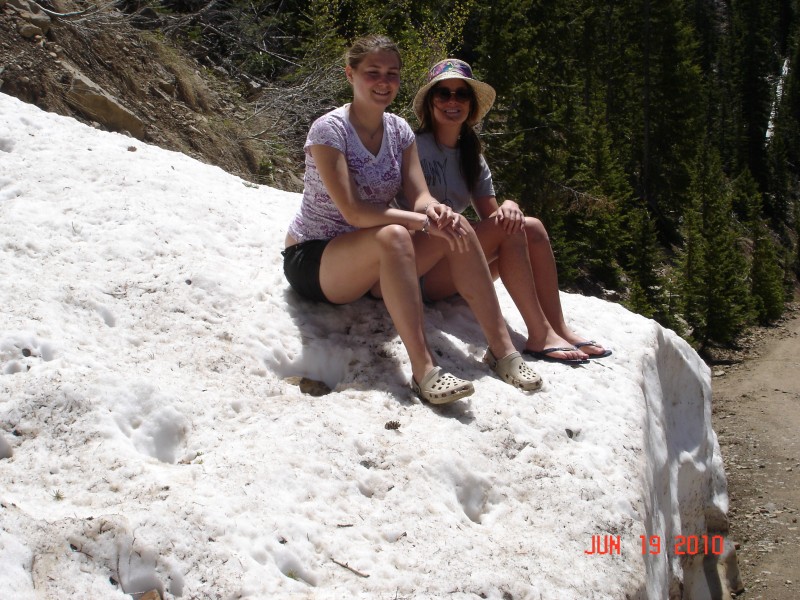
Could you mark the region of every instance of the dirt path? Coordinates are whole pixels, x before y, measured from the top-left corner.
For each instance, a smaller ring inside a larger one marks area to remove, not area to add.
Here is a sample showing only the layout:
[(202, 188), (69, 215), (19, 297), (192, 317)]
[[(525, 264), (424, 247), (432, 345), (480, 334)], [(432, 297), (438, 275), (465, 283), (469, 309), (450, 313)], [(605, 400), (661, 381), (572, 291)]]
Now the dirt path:
[(713, 422), (719, 439), (728, 480), (730, 503), (731, 538), (738, 544), (738, 560), (745, 591), (737, 597), (746, 600), (794, 600), (800, 597), (800, 448), (800, 355), (800, 311), (796, 310), (777, 327), (763, 330), (746, 360), (736, 366), (712, 366)]

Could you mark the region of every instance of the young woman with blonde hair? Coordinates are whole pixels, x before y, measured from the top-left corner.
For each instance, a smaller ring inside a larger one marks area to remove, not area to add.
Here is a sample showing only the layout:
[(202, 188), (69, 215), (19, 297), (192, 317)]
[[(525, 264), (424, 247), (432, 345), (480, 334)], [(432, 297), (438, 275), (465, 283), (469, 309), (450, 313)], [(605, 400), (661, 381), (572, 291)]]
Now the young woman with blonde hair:
[[(439, 263), (450, 266), (453, 285), (468, 303), (489, 342), (484, 361), (507, 383), (525, 390), (539, 389), (542, 379), (527, 365), (512, 344), (477, 237), (468, 221), (429, 195), (418, 157), (413, 132), (404, 120), (386, 111), (399, 91), (401, 63), (398, 47), (387, 37), (374, 35), (357, 40), (346, 54), (345, 74), (353, 89), (353, 101), (322, 116), (313, 123), (305, 145), (306, 161), (303, 198), (298, 212), (289, 226), (284, 249), (284, 273), (294, 289), (308, 299), (336, 304), (350, 303), (367, 294), (382, 298), (410, 357), (413, 391), (427, 402), (442, 404), (473, 394), (473, 383), (453, 376), (437, 366), (424, 334), (423, 307), (417, 285), (418, 278)], [(401, 189), (410, 206), (408, 211), (390, 205)]]

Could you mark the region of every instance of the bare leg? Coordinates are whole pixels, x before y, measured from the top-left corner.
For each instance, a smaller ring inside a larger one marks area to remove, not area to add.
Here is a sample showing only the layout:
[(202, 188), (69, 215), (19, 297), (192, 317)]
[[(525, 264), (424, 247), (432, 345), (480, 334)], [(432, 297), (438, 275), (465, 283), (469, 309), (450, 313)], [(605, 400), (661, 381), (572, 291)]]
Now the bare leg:
[[(571, 347), (572, 343), (558, 334), (549, 322), (540, 304), (540, 296), (537, 292), (537, 287), (529, 256), (529, 250), (525, 233), (520, 231), (510, 236), (490, 218), (473, 225), (490, 266), (493, 278), (500, 277), (519, 310), (528, 330), (528, 337), (525, 348), (529, 350), (540, 351), (546, 348)], [(443, 262), (436, 265), (425, 277), (425, 294), (432, 299), (444, 298), (459, 292), (454, 277), (455, 271)], [(581, 350), (553, 352), (549, 356), (570, 360), (581, 359), (587, 357)]]
[(495, 357), (502, 358), (516, 351), (511, 341), (507, 327), (502, 315), (488, 266), (484, 258), (478, 238), (474, 230), (470, 228), (468, 233), (469, 251), (461, 253), (450, 248), (446, 241), (441, 238), (416, 234), (413, 239), (417, 252), (417, 269), (420, 274), (425, 274), (438, 265), (443, 265), (455, 292), (461, 295), (469, 305), (487, 339), (489, 347)]
[(323, 292), (331, 302), (347, 303), (358, 299), (379, 283), (386, 307), (407, 350), (415, 380), (419, 381), (436, 365), (426, 341), (423, 325), (423, 309), (417, 286), (417, 271), (414, 246), (410, 232), (400, 225), (364, 229), (336, 237), (327, 246), (322, 256), (320, 271), (320, 282)]
[[(560, 300), (557, 271), (554, 257), (548, 234), (542, 222), (538, 219), (526, 216), (524, 228), (525, 234), (528, 244), (528, 253), (534, 276), (536, 293), (543, 312), (555, 333), (572, 345), (587, 341), (587, 339), (575, 333), (566, 324)], [(589, 355), (602, 354), (605, 349), (601, 346), (590, 345), (580, 348)]]

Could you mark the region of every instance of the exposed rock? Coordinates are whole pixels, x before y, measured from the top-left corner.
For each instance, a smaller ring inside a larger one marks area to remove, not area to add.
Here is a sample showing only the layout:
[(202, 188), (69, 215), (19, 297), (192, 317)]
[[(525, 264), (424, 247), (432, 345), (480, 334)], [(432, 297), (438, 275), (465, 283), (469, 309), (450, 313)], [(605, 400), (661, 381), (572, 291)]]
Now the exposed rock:
[(85, 76), (72, 69), (73, 73), (66, 96), (67, 102), (88, 117), (96, 121), (111, 130), (119, 132), (127, 132), (138, 139), (144, 139), (144, 125), (140, 119), (126, 108), (115, 98)]
[(287, 384), (288, 383), (299, 386), (301, 392), (315, 397), (319, 397), (327, 394), (332, 391), (330, 387), (323, 382), (299, 376), (286, 377)]
[(44, 35), (49, 32), (51, 25), (51, 19), (46, 13), (39, 11), (37, 12), (22, 13), (22, 17), (33, 25), (41, 29)]
[(148, 30), (157, 29), (161, 24), (161, 19), (157, 12), (151, 8), (145, 7), (136, 14), (131, 17), (131, 25), (139, 29)]
[[(17, 9), (16, 13), (27, 23), (19, 25), (18, 30), (23, 37), (30, 38), (36, 35), (46, 35), (51, 26), (51, 18), (45, 13), (41, 9), (37, 4), (26, 0), (9, 0), (9, 4)], [(31, 34), (32, 29), (30, 25), (38, 29), (38, 33)]]
[(323, 382), (309, 379), (307, 378), (302, 378), (299, 384), (301, 392), (316, 397), (325, 395), (331, 392), (331, 388)]
[(18, 30), (19, 34), (24, 38), (29, 39), (34, 38), (37, 36), (43, 36), (44, 32), (38, 27), (28, 22), (24, 22), (19, 25)]
[(174, 96), (176, 90), (175, 81), (168, 81), (163, 79), (157, 80), (157, 85), (159, 89), (170, 96)]

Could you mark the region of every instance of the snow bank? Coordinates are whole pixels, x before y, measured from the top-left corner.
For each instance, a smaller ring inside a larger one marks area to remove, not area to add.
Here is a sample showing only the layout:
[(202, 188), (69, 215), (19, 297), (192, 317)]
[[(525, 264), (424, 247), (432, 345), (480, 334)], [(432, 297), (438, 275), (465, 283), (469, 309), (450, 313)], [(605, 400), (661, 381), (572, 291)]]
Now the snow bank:
[[(709, 371), (677, 335), (617, 305), (564, 293), (565, 312), (572, 326), (615, 350), (613, 356), (578, 368), (536, 362), (546, 384), (531, 396), (501, 383), (480, 363), (485, 341), (463, 301), (442, 302), (426, 309), (431, 343), (445, 367), (476, 382), (476, 395), (440, 410), (418, 402), (405, 385), (411, 369), (383, 305), (368, 299), (337, 309), (296, 298), (283, 280), (280, 253), (286, 226), (299, 201), (299, 195), (258, 187), (186, 157), (46, 113), (0, 93), (0, 512), (0, 588), (17, 600), (64, 597), (135, 598), (154, 588), (165, 598), (639, 598), (708, 597), (709, 558), (678, 556), (676, 539), (724, 531), (727, 497), (719, 450), (711, 427)], [(516, 342), (523, 343), (523, 323), (503, 288), (497, 289)], [(306, 395), (295, 384), (298, 376), (323, 381), (334, 390), (323, 396)], [(611, 553), (587, 554), (595, 543)]]

